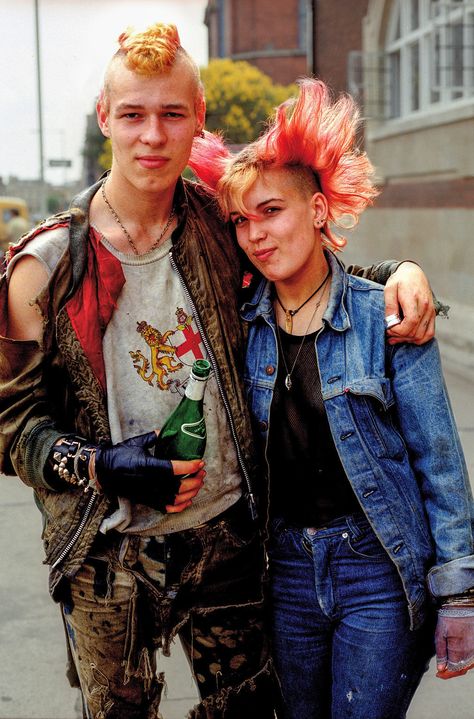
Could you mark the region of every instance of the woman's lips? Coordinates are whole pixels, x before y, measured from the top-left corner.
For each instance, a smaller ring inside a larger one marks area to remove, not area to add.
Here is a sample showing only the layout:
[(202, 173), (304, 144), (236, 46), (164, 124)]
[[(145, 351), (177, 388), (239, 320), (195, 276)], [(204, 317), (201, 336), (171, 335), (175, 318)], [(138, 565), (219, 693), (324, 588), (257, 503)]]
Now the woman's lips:
[(266, 248), (268, 249), (263, 249), (253, 252), (254, 256), (258, 261), (263, 262), (269, 259), (274, 252), (276, 248)]

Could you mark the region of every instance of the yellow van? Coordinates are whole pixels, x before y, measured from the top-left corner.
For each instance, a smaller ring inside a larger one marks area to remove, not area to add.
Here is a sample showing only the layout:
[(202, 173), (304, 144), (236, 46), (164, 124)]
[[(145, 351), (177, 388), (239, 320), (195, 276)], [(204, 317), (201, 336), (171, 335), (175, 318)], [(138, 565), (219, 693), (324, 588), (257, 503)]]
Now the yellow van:
[(23, 199), (16, 197), (0, 196), (0, 254), (8, 248), (9, 239), (8, 234), (8, 223), (12, 216), (11, 210), (15, 210), (15, 215), (24, 220), (23, 224), (26, 230), (31, 226), (27, 204)]

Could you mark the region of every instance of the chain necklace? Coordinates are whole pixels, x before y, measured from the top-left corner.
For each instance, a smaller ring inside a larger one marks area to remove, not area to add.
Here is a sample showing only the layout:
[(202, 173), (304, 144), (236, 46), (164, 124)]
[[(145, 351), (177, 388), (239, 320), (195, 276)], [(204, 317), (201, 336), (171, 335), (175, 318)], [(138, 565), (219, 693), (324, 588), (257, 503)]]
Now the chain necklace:
[(316, 290), (296, 309), (288, 309), (284, 307), (275, 289), (276, 298), (281, 307), (285, 313), (285, 328), (287, 333), (291, 334), (293, 329), (293, 317), (314, 297), (325, 284), (329, 276), (330, 270)]
[[(292, 386), (291, 376), (294, 370), (296, 365), (305, 340), (308, 334), (311, 325), (324, 296), (324, 289), (329, 278), (330, 273), (329, 271), (320, 287), (319, 285), (318, 291), (322, 289), (321, 296), (317, 302), (313, 313), (310, 319), (303, 336), (296, 355), (290, 370), (289, 370), (284, 353), (282, 344), (278, 319), (276, 318), (276, 323), (277, 337), (286, 373), (286, 376), (284, 382), (286, 388), (289, 392)], [(314, 292), (312, 296), (314, 296)]]
[[(112, 215), (122, 230), (135, 255), (140, 255), (140, 254), (132, 238), (120, 219), (115, 210), (110, 203), (106, 195), (105, 190), (106, 179), (102, 182), (101, 189), (101, 193), (104, 201)], [(169, 216), (159, 236), (152, 245), (146, 252), (147, 253), (151, 252), (158, 247), (170, 226), (175, 214), (175, 210), (172, 208)]]

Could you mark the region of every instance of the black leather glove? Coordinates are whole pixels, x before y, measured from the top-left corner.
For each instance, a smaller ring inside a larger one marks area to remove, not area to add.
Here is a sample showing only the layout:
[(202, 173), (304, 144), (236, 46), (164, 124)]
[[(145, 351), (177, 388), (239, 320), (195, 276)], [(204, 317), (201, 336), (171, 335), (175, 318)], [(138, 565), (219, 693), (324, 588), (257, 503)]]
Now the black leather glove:
[(180, 478), (174, 475), (171, 462), (154, 457), (147, 451), (156, 444), (157, 436), (155, 432), (151, 432), (128, 439), (118, 444), (109, 446), (101, 445), (96, 448), (95, 457), (95, 471), (98, 483), (104, 493), (110, 496), (120, 496), (128, 498), (134, 503), (143, 504), (164, 512), (166, 505), (173, 504), (180, 487)]
[[(115, 445), (94, 445), (75, 435), (68, 435), (56, 443), (52, 448), (45, 467), (45, 478), (53, 490), (62, 491), (69, 485), (82, 488), (85, 492), (93, 490), (114, 497), (121, 496), (129, 499), (134, 503), (144, 504), (163, 512), (166, 512), (166, 505), (172, 505), (179, 491), (181, 478), (174, 475), (171, 461), (155, 458), (148, 450), (154, 447), (158, 437), (154, 431), (128, 439)], [(95, 477), (91, 478), (89, 465), (95, 454)]]

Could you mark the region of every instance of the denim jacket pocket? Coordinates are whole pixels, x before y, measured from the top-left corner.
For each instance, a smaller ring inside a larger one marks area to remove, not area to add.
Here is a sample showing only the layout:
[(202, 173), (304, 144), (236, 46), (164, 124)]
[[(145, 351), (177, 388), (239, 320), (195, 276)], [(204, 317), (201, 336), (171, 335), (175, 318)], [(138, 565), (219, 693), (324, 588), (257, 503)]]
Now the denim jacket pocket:
[(345, 391), (349, 396), (352, 413), (364, 439), (371, 450), (378, 457), (400, 461), (405, 457), (406, 447), (403, 439), (397, 427), (394, 414), (395, 402), (390, 382), (387, 378), (378, 378), (374, 377), (352, 382), (346, 387)]

